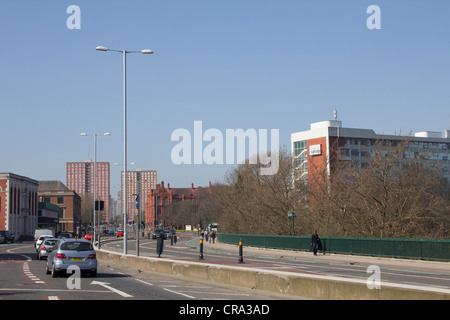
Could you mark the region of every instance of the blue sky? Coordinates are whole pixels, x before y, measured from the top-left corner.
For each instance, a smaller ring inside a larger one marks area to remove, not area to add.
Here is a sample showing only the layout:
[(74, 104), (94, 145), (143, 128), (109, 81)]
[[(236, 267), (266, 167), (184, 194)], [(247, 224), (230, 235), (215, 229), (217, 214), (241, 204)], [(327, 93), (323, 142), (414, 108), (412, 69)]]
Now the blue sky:
[[(36, 1), (0, 0), (0, 119), (2, 138), (0, 158), (0, 172), (11, 172), (40, 180), (65, 180), (65, 163), (93, 158), (93, 138), (80, 136), (80, 132), (97, 133), (112, 132), (111, 136), (98, 138), (97, 160), (120, 164), (111, 168), (113, 197), (120, 190), (119, 179), (123, 161), (122, 58), (120, 53), (95, 51), (96, 46), (130, 50), (153, 49), (154, 55), (127, 54), (128, 106), (128, 161), (136, 163), (128, 169), (158, 170), (158, 179), (177, 187), (207, 185), (209, 181), (222, 181), (225, 173), (233, 166), (219, 165), (174, 165), (171, 160), (171, 150), (177, 144), (170, 139), (172, 131), (183, 127), (193, 133), (194, 120), (202, 120), (203, 129), (216, 128), (225, 133), (225, 129), (280, 129), (280, 145), (289, 145), (290, 133), (309, 129), (310, 122), (332, 119), (334, 107), (344, 127), (375, 129), (376, 133), (395, 134), (428, 130), (441, 131), (450, 127), (449, 86), (450, 60), (450, 2), (441, 0), (372, 1), (356, 0), (326, 1), (278, 0), (168, 0), (152, 1), (46, 0)], [(374, 4), (381, 8), (381, 30), (370, 30), (366, 27), (367, 7)], [(81, 8), (81, 29), (68, 30), (66, 23), (71, 14), (65, 12), (71, 4)]]

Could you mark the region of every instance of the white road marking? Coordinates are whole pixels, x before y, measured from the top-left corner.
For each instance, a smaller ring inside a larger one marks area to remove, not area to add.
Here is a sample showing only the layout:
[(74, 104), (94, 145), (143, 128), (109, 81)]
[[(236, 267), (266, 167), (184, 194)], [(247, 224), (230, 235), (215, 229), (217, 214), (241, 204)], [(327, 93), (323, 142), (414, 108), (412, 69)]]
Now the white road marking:
[(138, 281), (142, 283), (146, 284), (150, 286), (153, 286), (153, 284), (139, 279), (135, 279)]
[(195, 297), (185, 294), (179, 292), (164, 288), (162, 288), (163, 290), (176, 294), (187, 297), (193, 299), (195, 299)]
[(110, 290), (111, 291), (116, 293), (124, 297), (129, 298), (133, 297), (133, 296), (128, 294), (124, 292), (114, 288), (108, 285), (110, 284), (108, 283), (97, 281), (92, 281), (91, 284), (96, 284), (104, 287)]

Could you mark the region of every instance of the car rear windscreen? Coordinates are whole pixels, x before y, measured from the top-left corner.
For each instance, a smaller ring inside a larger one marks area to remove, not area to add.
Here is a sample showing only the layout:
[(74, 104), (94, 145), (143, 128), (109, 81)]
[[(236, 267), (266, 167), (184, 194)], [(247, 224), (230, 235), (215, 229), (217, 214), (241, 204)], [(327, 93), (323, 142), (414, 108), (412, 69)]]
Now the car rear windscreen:
[(93, 250), (93, 248), (91, 244), (87, 242), (66, 242), (62, 244), (60, 248), (61, 250), (76, 251), (88, 251)]

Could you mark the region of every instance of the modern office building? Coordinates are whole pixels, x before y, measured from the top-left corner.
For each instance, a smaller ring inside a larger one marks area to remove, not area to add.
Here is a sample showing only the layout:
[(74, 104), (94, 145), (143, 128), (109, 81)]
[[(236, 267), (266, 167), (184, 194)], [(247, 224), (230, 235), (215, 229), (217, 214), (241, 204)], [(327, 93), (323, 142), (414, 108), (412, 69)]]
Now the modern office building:
[(83, 198), (84, 195), (89, 193), (93, 195), (94, 193), (94, 176), (96, 177), (95, 182), (96, 187), (95, 192), (97, 202), (98, 201), (103, 201), (103, 210), (100, 211), (100, 222), (102, 223), (109, 222), (110, 214), (110, 162), (96, 162), (95, 166), (91, 160), (87, 160), (84, 162), (66, 162), (66, 185), (69, 190), (73, 190)]
[(21, 237), (24, 239), (33, 239), (34, 232), (38, 225), (38, 181), (34, 180), (30, 178), (11, 173), (0, 173), (0, 230), (8, 230), (14, 234), (16, 241)]
[[(151, 190), (156, 188), (157, 180), (157, 170), (151, 170), (145, 171), (141, 169), (137, 169), (136, 171), (127, 171), (127, 198), (126, 200), (128, 220), (131, 221), (136, 217), (138, 213), (138, 209), (136, 206), (136, 198), (139, 197), (139, 214), (145, 217), (146, 213), (146, 209), (144, 204), (146, 203)], [(123, 170), (121, 173), (121, 194), (120, 199), (123, 199), (124, 181), (123, 176), (124, 178)], [(121, 203), (120, 211), (123, 217), (123, 203)]]
[(418, 132), (411, 136), (384, 135), (376, 133), (371, 129), (344, 128), (341, 121), (331, 120), (312, 123), (309, 130), (298, 132), (291, 134), (291, 150), (294, 161), (294, 167), (293, 180), (299, 180), (308, 181), (313, 173), (324, 172), (329, 173), (337, 159), (349, 161), (363, 168), (368, 166), (368, 158), (374, 151), (375, 141), (380, 140), (399, 141), (409, 139), (408, 147), (404, 155), (404, 159), (420, 156), (424, 164), (437, 165), (442, 168), (444, 177), (450, 180), (450, 130), (445, 130), (444, 133), (433, 131)]

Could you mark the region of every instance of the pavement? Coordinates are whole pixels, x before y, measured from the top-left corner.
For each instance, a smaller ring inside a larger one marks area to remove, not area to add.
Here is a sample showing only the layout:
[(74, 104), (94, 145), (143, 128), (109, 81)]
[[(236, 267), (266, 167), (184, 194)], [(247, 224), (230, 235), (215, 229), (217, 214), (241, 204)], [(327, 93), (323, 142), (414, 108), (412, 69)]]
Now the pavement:
[[(358, 265), (365, 266), (376, 265), (380, 267), (408, 270), (434, 272), (450, 274), (450, 262), (433, 261), (423, 260), (402, 259), (383, 257), (363, 256), (328, 253), (324, 254), (319, 252), (315, 257), (312, 252), (264, 248), (245, 246), (244, 243), (243, 250), (243, 259), (245, 263), (245, 257), (256, 256), (268, 256), (276, 258), (304, 260), (309, 261), (347, 265)], [(209, 241), (204, 241), (204, 249), (205, 255), (208, 250), (219, 251), (235, 252), (238, 259), (239, 246), (225, 243), (221, 243), (216, 240), (215, 243), (209, 243)], [(198, 239), (197, 237), (187, 243), (188, 246), (198, 247)]]

